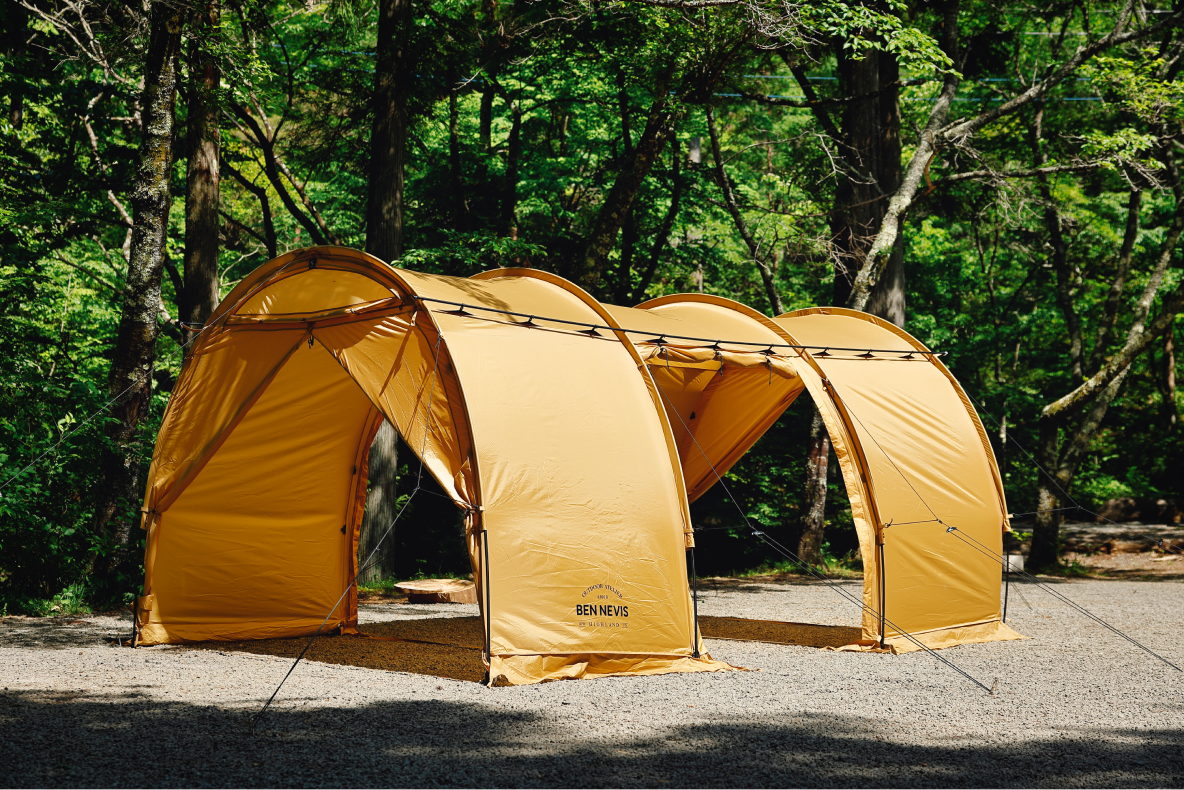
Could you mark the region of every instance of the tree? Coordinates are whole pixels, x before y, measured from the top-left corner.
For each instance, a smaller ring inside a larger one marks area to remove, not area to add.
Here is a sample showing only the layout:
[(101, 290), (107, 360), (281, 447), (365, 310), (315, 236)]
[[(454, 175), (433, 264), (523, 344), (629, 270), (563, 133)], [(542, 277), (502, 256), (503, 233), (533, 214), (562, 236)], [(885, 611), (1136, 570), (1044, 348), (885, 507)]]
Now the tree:
[(366, 251), (387, 262), (394, 262), (402, 255), (404, 219), (404, 164), (410, 122), (409, 97), (416, 78), (414, 71), (416, 63), (411, 47), (411, 31), (414, 21), (413, 0), (380, 0), (379, 7), (373, 117), (370, 141), (370, 164), (367, 213)]
[(142, 137), (132, 195), (133, 226), (120, 322), (107, 384), (112, 403), (106, 432), (108, 441), (101, 458), (103, 481), (97, 512), (97, 529), (108, 541), (94, 559), (95, 580), (110, 587), (121, 564), (125, 561), (132, 528), (137, 521), (134, 508), (142, 493), (139, 476), (140, 454), (139, 430), (150, 405), (159, 324), (157, 316), (161, 301), (161, 284), (171, 198), (170, 182), (173, 160), (178, 61), (185, 10), (175, 5), (157, 2), (151, 8), (148, 44), (143, 60)]
[(209, 47), (220, 25), (220, 0), (208, 0), (208, 4), (194, 12), (194, 35), (190, 42), (188, 108), (185, 251), (183, 265), (183, 281), (175, 286), (178, 295), (180, 318), (191, 337), (211, 316), (220, 300), (219, 280), (220, 180), (221, 136), (220, 131), (221, 103), (219, 99), (220, 67)]

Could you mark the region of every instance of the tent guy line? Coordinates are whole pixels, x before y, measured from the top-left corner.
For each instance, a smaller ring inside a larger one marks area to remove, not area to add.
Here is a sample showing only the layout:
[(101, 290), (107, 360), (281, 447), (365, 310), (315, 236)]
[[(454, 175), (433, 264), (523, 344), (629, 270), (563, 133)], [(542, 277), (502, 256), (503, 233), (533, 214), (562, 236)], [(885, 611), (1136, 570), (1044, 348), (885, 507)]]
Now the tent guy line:
[[(1047, 512), (1057, 512), (1076, 509), (1114, 526), (1120, 526), (1118, 523), (1081, 505), (1066, 492), (1057, 479), (1040, 465), (1021, 443), (1009, 435), (1009, 438), (1024, 455), (1033, 466), (1039, 471), (1053, 484), (1066, 500), (1072, 503), (1072, 507), (1033, 511), (1029, 513), (1013, 514), (1009, 517), (1013, 518), (1017, 516), (1037, 514)], [(1163, 539), (1140, 534), (1140, 538), (1156, 544), (1159, 548), (1184, 555), (1183, 551), (1169, 543), (1165, 546)], [(997, 428), (1002, 424), (974, 398), (966, 393), (968, 399), (974, 403), (980, 413), (986, 415)]]
[(254, 734), (255, 724), (266, 712), (285, 683), (324, 628), (325, 624), (341, 604), (350, 591), (355, 588), (358, 577), (369, 568), (380, 546), (390, 534), (405, 511), (421, 488), (424, 466), (423, 458), (426, 451), (427, 436), (430, 430), (431, 412), (437, 375), (440, 346), (444, 338), (443, 333), (439, 333), (435, 344), (431, 387), (429, 392), (425, 414), (423, 447), (419, 456), (420, 461), (415, 486), (364, 562), (347, 585), (342, 594), (327, 614), (316, 631), (310, 638), (272, 694), (263, 706), (249, 721), (250, 732)]
[[(896, 471), (896, 474), (901, 476), (901, 478), (913, 492), (921, 503), (929, 513), (933, 514), (933, 521), (937, 521), (939, 525), (946, 528), (946, 534), (963, 541), (966, 545), (994, 560), (1005, 570), (1011, 571), (1011, 565), (1002, 554), (998, 554), (969, 535), (964, 538), (962, 530), (945, 521), (941, 521), (941, 516), (938, 515), (920, 493), (906, 475), (896, 463), (880, 443), (880, 439), (877, 439), (875, 433), (868, 430), (868, 426), (863, 424), (863, 420), (852, 410), (849, 404), (843, 402), (843, 405), (848, 412), (856, 421), (880, 451)], [(1120, 629), (1106, 622), (1102, 618), (1090, 611), (1080, 604), (1075, 602), (1041, 581), (1026, 571), (1020, 569), (1016, 569), (1016, 573), (1022, 574), (1024, 578), (1041, 587), (1051, 595), (1081, 614), (1092, 619), (1120, 636), (1128, 642), (1152, 655), (1169, 666), (1177, 672), (1184, 672), (1184, 669), (1181, 669), (1161, 655), (1137, 640)], [(884, 526), (884, 530), (893, 525), (889, 523)]]
[[(1103, 620), (1088, 610), (1021, 569), (1015, 569), (1016, 573), (1020, 574), (1029, 581), (1036, 584), (1067, 605), (1098, 623), (1178, 671), (1184, 672), (1180, 667), (1139, 642), (1122, 631)], [(963, 537), (960, 530), (954, 525), (946, 525), (946, 534), (951, 534), (958, 538), (972, 548), (1006, 566), (1005, 560), (985, 547), (979, 548), (982, 544), (972, 538)]]
[(844, 589), (833, 580), (784, 546), (753, 527), (729, 488), (677, 410), (673, 408), (663, 388), (655, 382), (655, 387), (665, 400), (673, 413), (677, 416), (698, 450), (741, 517), (750, 532), (817, 579), (822, 581), (845, 598), (891, 627), (914, 644), (954, 670), (984, 690), (990, 696), (994, 697), (994, 692), (984, 684), (925, 644), (910, 633), (899, 627), (886, 618), (883, 613), (876, 611)]
[(946, 356), (949, 352), (912, 349), (877, 349), (761, 342), (753, 341), (735, 341), (661, 333), (654, 337), (656, 333), (650, 330), (641, 330), (554, 318), (473, 304), (416, 295), (409, 295), (412, 300), (445, 304), (460, 308), (455, 311), (442, 311), (452, 315), (476, 317), (466, 312), (470, 309), (526, 318), (520, 325), (537, 328), (534, 320), (567, 325), (587, 327), (586, 333), (599, 329), (629, 334), (650, 335), (653, 339), (641, 342), (653, 345), (666, 345), (666, 339), (694, 341), (713, 344), (708, 347), (717, 347), (721, 345), (754, 346), (762, 347), (756, 353), (770, 354), (772, 348), (786, 348), (798, 350), (822, 349), (822, 353), (815, 356), (829, 356), (829, 351), (862, 352), (866, 354), (882, 353), (903, 355), (902, 359), (910, 360), (916, 355), (938, 357)]

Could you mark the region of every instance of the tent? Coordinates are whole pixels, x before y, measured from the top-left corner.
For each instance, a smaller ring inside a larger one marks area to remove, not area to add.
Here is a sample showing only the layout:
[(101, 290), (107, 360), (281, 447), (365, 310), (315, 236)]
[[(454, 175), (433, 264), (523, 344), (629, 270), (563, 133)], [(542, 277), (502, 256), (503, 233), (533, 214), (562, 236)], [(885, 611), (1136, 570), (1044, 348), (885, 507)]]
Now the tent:
[[(1001, 478), (986, 433), (964, 392), (937, 356), (903, 330), (869, 314), (837, 308), (812, 308), (771, 319), (739, 303), (710, 295), (688, 294), (658, 298), (635, 309), (608, 307), (622, 325), (647, 331), (636, 342), (662, 395), (676, 437), (690, 501), (702, 495), (735, 463), (802, 392), (807, 390), (823, 416), (847, 488), (864, 564), (862, 639), (849, 649), (908, 651), (919, 649), (918, 641), (931, 648), (1022, 637), (1001, 621), (1000, 592), (1002, 537), (1009, 528)], [(726, 338), (730, 343), (681, 338)]]
[[(923, 349), (904, 333), (858, 313), (811, 311), (770, 319), (731, 301), (701, 296), (668, 297), (632, 309), (601, 305), (572, 283), (538, 270), (497, 270), (464, 280), (397, 270), (359, 251), (322, 246), (288, 253), (253, 271), (225, 299), (197, 340), (176, 384), (154, 450), (145, 500), (146, 577), (135, 620), (140, 645), (311, 635), (331, 611), (327, 627), (357, 632), (356, 553), (366, 486), (367, 449), (382, 420), (389, 420), (464, 516), (485, 631), (485, 661), (495, 682), (518, 684), (560, 678), (728, 669), (703, 651), (683, 555), (695, 543), (687, 505), (743, 454), (804, 389), (820, 403), (847, 481), (860, 538), (869, 569), (863, 598), (874, 611), (886, 600), (890, 622), (936, 646), (1018, 636), (999, 621), (999, 573), (929, 524), (902, 525), (918, 511), (891, 466), (947, 520), (996, 551), (1007, 523), (998, 473), (981, 428), (953, 380), (932, 354), (900, 359), (811, 354), (802, 344)], [(864, 642), (897, 643), (877, 619), (864, 616)]]
[[(684, 550), (694, 544), (678, 456), (665, 412), (636, 347), (611, 333), (585, 335), (562, 321), (602, 324), (614, 321), (603, 307), (573, 284), (544, 273), (459, 279), (396, 270), (358, 251), (324, 247), (291, 252), (255, 270), (225, 299), (191, 350), (166, 410), (150, 469), (142, 522), (147, 531), (145, 594), (137, 603), (138, 642), (144, 644), (282, 637), (314, 633), (331, 610), (328, 627), (356, 631), (357, 603), (352, 584), (365, 491), (368, 445), (384, 418), (390, 421), (464, 513), (467, 539), (484, 618), (487, 662), (494, 682), (520, 684), (565, 677), (725, 670), (704, 652), (690, 595)], [(474, 315), (448, 302), (477, 304), (521, 313)]]

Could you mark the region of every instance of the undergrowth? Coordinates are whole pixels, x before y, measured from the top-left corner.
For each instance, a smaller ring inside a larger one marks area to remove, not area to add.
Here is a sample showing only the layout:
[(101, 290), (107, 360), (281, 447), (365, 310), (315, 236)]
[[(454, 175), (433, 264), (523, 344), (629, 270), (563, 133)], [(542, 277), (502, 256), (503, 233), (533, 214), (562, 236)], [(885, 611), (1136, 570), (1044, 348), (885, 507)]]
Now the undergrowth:
[(50, 598), (38, 598), (9, 593), (0, 598), (0, 616), (21, 615), (40, 617), (59, 616), (69, 616), (83, 614), (90, 614), (92, 610), (89, 601), (89, 591), (82, 583), (74, 583)]

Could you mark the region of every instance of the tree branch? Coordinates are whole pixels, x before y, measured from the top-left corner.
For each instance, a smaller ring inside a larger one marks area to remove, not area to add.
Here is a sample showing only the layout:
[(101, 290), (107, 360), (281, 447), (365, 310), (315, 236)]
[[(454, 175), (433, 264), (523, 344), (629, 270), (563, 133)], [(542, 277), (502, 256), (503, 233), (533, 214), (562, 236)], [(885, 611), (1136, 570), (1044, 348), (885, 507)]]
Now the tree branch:
[[(267, 135), (258, 122), (244, 106), (238, 102), (230, 102), (229, 106), (235, 115), (250, 131), (255, 143), (262, 153), (264, 162), (264, 173), (287, 210), (308, 233), (314, 244), (321, 245), (326, 243), (326, 236), (321, 232), (320, 223), (315, 222), (303, 211), (299, 208), (286, 188), (280, 175), (280, 165), (272, 139)], [(293, 181), (285, 166), (284, 171), (289, 181)], [(303, 198), (307, 206), (307, 197)]]
[[(956, 71), (952, 68), (945, 76), (942, 90), (932, 108), (915, 150), (906, 168), (900, 186), (890, 200), (878, 233), (860, 266), (852, 287), (846, 306), (851, 309), (863, 311), (870, 299), (873, 287), (889, 261), (904, 217), (910, 207), (929, 164), (937, 149), (939, 131), (945, 123), (960, 80)], [(949, 0), (944, 10), (942, 49), (955, 65), (959, 63), (957, 33), (959, 0)]]
[(264, 228), (264, 242), (270, 258), (277, 257), (278, 243), (268, 195), (265, 188), (257, 185), (245, 177), (245, 175), (223, 158), (220, 167), (237, 181), (260, 202)]
[(672, 136), (670, 141), (672, 161), (672, 180), (670, 204), (662, 225), (655, 237), (647, 266), (631, 297), (633, 303), (640, 302), (653, 279), (660, 261), (661, 254), (666, 245), (680, 208), (682, 189), (682, 181), (680, 167), (680, 153), (677, 138)]
[(1058, 165), (1019, 170), (982, 170), (963, 172), (941, 177), (934, 185), (939, 186), (945, 183), (981, 178), (993, 179), (1012, 178), (1025, 178), (1060, 173), (1072, 173), (1089, 172), (1102, 167), (1103, 162), (1093, 162), (1068, 165)]
[[(990, 123), (1042, 97), (1093, 56), (1111, 47), (1141, 39), (1177, 25), (1184, 19), (1184, 11), (1174, 13), (1154, 24), (1138, 30), (1123, 32), (1134, 8), (1134, 0), (1126, 0), (1111, 31), (1101, 39), (1081, 47), (1066, 61), (1019, 95), (997, 107), (972, 118), (944, 125), (960, 78), (952, 70), (946, 76), (942, 92), (936, 101), (907, 168), (900, 187), (893, 196), (877, 237), (865, 257), (852, 288), (847, 308), (863, 310), (869, 300), (872, 287), (886, 266), (904, 216), (912, 204), (927, 165), (938, 149), (945, 144), (960, 144)], [(944, 13), (943, 50), (957, 65), (957, 32), (958, 0), (951, 0)]]
[(1089, 362), (1089, 371), (1096, 374), (1104, 359), (1106, 350), (1112, 342), (1121, 300), (1130, 266), (1135, 242), (1138, 234), (1142, 194), (1142, 190), (1133, 189), (1130, 194), (1124, 235), (1116, 267), (1116, 274), (1108, 292), (1102, 316), (1097, 325), (1097, 335)]
[[(1072, 273), (1068, 259), (1068, 243), (1065, 236), (1063, 218), (1054, 198), (1047, 173), (1039, 172), (1037, 176), (1038, 190), (1044, 206), (1044, 217), (1052, 250), (1051, 260), (1056, 277), (1055, 295), (1069, 334), (1069, 351), (1072, 379), (1075, 384), (1081, 382), (1084, 378), (1081, 322), (1073, 300)], [(1044, 107), (1042, 103), (1036, 111), (1030, 139), (1034, 162), (1041, 170), (1047, 161), (1047, 155), (1042, 146), (1042, 136)]]
[(1065, 62), (1017, 96), (997, 107), (972, 118), (957, 122), (941, 130), (940, 135), (943, 140), (961, 142), (992, 122), (1019, 109), (1046, 94), (1095, 55), (1111, 47), (1143, 38), (1174, 26), (1184, 20), (1184, 12), (1177, 12), (1148, 27), (1122, 33), (1133, 12), (1135, 0), (1126, 0), (1111, 31), (1098, 41), (1082, 46)]
[(778, 293), (772, 269), (762, 257), (759, 244), (753, 236), (738, 207), (732, 187), (725, 171), (713, 107), (709, 105), (706, 110), (709, 134), (716, 171), (716, 175), (721, 187), (727, 209), (748, 249), (759, 272), (774, 315), (779, 315), (784, 312), (782, 302)]
[(1181, 235), (1184, 231), (1184, 201), (1178, 201), (1172, 222), (1166, 235), (1160, 255), (1141, 296), (1134, 307), (1131, 324), (1124, 347), (1106, 362), (1099, 370), (1071, 392), (1049, 404), (1042, 410), (1041, 419), (1059, 421), (1088, 404), (1133, 362), (1135, 358), (1144, 351), (1153, 340), (1173, 325), (1176, 316), (1184, 307), (1184, 282), (1180, 283), (1172, 294), (1164, 299), (1159, 316), (1148, 325), (1146, 321)]

